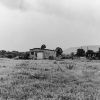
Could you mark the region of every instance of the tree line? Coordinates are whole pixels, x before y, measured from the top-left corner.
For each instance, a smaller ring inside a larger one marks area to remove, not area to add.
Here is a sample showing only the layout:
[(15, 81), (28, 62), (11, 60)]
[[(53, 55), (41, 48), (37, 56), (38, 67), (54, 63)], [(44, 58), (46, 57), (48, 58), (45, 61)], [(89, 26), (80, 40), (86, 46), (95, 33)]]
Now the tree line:
[[(97, 52), (93, 51), (94, 50), (89, 50), (85, 51), (84, 49), (80, 48), (77, 49), (75, 54), (73, 51), (70, 55), (63, 54), (63, 51), (61, 47), (56, 47), (55, 51), (56, 53), (56, 57), (62, 59), (71, 59), (83, 57), (88, 58), (86, 59), (100, 60), (100, 47)], [(13, 51), (0, 50), (0, 58), (8, 58), (13, 59), (11, 58), (22, 59), (29, 59), (29, 54), (30, 56), (29, 52), (25, 52)], [(40, 49), (44, 50), (42, 49), (46, 49), (46, 45), (44, 44), (42, 44), (40, 48)], [(50, 56), (50, 60), (53, 60), (55, 58), (51, 57)]]
[(11, 58), (19, 57), (19, 59), (28, 59), (29, 53), (30, 52), (25, 52), (13, 51), (0, 50), (0, 58), (8, 58), (13, 59)]
[(85, 51), (84, 49), (80, 48), (78, 49), (77, 50), (76, 54), (74, 54), (74, 56), (79, 57), (87, 57), (85, 58), (90, 59), (93, 60), (91, 59), (96, 60), (100, 60), (100, 47), (99, 50), (96, 52), (92, 50), (89, 50)]

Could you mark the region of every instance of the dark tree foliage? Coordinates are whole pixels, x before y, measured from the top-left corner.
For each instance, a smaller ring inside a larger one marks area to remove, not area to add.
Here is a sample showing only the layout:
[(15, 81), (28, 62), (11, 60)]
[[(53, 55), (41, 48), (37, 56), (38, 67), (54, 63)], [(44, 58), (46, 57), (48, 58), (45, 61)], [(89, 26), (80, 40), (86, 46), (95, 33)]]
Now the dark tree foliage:
[(86, 57), (89, 58), (93, 58), (93, 57), (95, 54), (96, 53), (92, 50), (88, 50), (86, 53)]
[(27, 51), (24, 55), (24, 59), (29, 59), (29, 53)]
[(7, 58), (11, 58), (10, 59), (14, 57), (12, 56), (14, 55), (11, 54), (7, 55)]
[(73, 51), (70, 55), (70, 56), (72, 60), (75, 56), (74, 52)]
[(3, 55), (7, 52), (5, 50), (1, 50), (0, 53), (2, 55)]
[(79, 57), (84, 57), (85, 55), (85, 50), (83, 49), (77, 49), (77, 51), (76, 55)]
[(99, 61), (100, 59), (100, 47), (97, 53), (96, 51), (96, 56)]
[(56, 51), (56, 55), (57, 57), (61, 55), (62, 55), (63, 51), (62, 48), (58, 47), (54, 50)]
[(46, 45), (44, 43), (41, 47), (41, 49), (45, 49), (46, 47)]
[(95, 59), (100, 60), (100, 52), (96, 52), (95, 55)]

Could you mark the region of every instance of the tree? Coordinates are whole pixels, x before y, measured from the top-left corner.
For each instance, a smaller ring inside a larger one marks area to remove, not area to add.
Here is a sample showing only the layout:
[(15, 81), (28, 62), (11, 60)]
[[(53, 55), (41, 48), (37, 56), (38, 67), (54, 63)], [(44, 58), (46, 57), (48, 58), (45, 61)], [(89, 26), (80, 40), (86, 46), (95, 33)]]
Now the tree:
[(93, 50), (88, 50), (86, 53), (86, 57), (89, 58), (91, 58), (92, 59), (94, 55), (95, 54)]
[(14, 55), (11, 54), (7, 55), (7, 58), (11, 58), (10, 59), (14, 57), (12, 56)]
[(1, 49), (0, 54), (4, 55), (6, 52), (6, 50), (2, 50)]
[(77, 49), (77, 51), (76, 55), (79, 57), (84, 57), (85, 55), (85, 50), (83, 49)]
[(46, 45), (44, 43), (41, 47), (41, 49), (45, 49), (46, 47)]
[(24, 59), (29, 59), (29, 52), (25, 52), (24, 57)]
[(56, 55), (57, 57), (61, 55), (62, 55), (63, 51), (62, 48), (58, 47), (54, 50), (56, 51)]
[(100, 59), (100, 47), (99, 49), (96, 53), (95, 51), (96, 57), (99, 61)]
[(73, 53), (72, 51), (70, 55), (71, 59), (73, 59), (75, 55), (74, 52)]

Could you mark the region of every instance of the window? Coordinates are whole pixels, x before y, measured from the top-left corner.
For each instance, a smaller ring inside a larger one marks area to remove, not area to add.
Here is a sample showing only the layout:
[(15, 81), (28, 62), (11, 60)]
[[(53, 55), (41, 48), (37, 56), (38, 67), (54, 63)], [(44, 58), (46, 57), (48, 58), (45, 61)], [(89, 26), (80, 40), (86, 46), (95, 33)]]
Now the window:
[(31, 52), (32, 55), (34, 55), (34, 52)]

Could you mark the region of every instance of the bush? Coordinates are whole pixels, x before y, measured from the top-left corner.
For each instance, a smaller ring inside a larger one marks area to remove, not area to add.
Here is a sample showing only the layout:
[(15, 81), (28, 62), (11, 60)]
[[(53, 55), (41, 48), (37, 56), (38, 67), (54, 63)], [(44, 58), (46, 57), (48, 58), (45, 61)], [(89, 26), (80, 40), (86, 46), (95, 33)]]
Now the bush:
[(13, 55), (8, 55), (7, 58), (11, 58), (9, 59), (13, 58)]
[(53, 56), (49, 56), (49, 60), (54, 60), (54, 57)]

